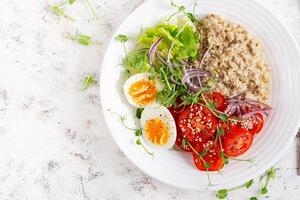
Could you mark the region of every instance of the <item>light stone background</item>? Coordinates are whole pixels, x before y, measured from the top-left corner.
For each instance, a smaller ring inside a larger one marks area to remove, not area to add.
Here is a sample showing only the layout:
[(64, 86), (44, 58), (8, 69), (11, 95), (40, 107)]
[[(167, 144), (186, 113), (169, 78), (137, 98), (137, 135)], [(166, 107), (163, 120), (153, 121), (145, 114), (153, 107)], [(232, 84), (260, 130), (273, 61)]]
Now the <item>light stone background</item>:
[[(91, 19), (91, 14), (83, 0), (78, 0), (74, 5), (66, 7), (66, 12), (77, 21), (72, 22), (63, 18), (58, 18), (49, 11), (49, 6), (59, 1), (25, 0), (0, 0), (0, 140), (0, 200), (48, 199), (63, 200), (76, 200), (83, 199), (88, 200), (105, 199), (110, 200), (129, 199), (133, 200), (146, 199), (187, 199), (191, 200), (214, 199), (214, 192), (206, 192), (188, 191), (169, 186), (152, 179), (135, 167), (120, 151), (112, 139), (105, 125), (101, 111), (99, 96), (99, 85), (81, 92), (82, 80), (86, 73), (92, 73), (97, 76), (106, 47), (114, 31), (119, 25), (143, 0), (91, 0), (96, 7), (96, 11), (100, 18), (100, 25)], [(280, 168), (276, 181), (271, 184), (269, 199), (278, 199), (291, 200), (300, 199), (300, 176), (296, 176), (296, 140), (283, 158), (275, 166)], [(286, 25), (300, 44), (300, 0), (263, 0), (263, 4), (271, 9)], [(73, 34), (77, 32), (87, 34), (104, 44), (85, 47), (64, 38), (66, 32)], [(230, 199), (246, 199), (256, 193), (257, 184), (251, 189), (238, 191), (230, 195)]]

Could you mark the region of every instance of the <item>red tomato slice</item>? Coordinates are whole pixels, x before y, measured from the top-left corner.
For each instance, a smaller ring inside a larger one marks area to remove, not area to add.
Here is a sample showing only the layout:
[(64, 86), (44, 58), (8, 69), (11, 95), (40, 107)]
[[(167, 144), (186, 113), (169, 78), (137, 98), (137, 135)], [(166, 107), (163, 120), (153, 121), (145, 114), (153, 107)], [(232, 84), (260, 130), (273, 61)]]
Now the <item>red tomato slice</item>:
[(195, 105), (187, 107), (180, 115), (178, 121), (179, 132), (190, 142), (194, 143), (204, 141), (212, 137), (213, 137), (216, 132), (217, 124), (218, 123), (216, 117), (213, 115), (209, 109), (205, 107), (198, 104), (195, 104)]
[[(198, 154), (193, 153), (193, 159), (196, 166), (199, 170), (204, 171), (208, 170), (209, 171), (216, 171), (220, 169), (224, 166), (224, 164), (223, 160), (220, 155), (220, 148), (217, 144), (215, 147), (213, 140), (208, 140), (208, 141), (200, 143), (197, 143), (195, 147), (194, 147), (197, 152), (201, 154), (201, 152), (206, 152), (204, 151), (208, 152), (200, 158)], [(210, 166), (207, 170), (205, 167), (204, 162), (208, 163)], [(205, 150), (208, 149), (207, 151)]]
[(264, 121), (262, 114), (258, 113), (257, 113), (252, 116), (243, 120), (246, 120), (243, 122), (235, 122), (230, 120), (230, 125), (231, 129), (239, 128), (243, 128), (247, 129), (250, 133), (254, 135), (255, 134), (259, 133), (263, 127)]
[(250, 117), (248, 121), (244, 125), (243, 123), (243, 127), (246, 127), (251, 134), (255, 134), (259, 133), (263, 126), (264, 122), (264, 120), (262, 114), (258, 113), (256, 113), (255, 116)]
[(176, 126), (177, 130), (177, 134), (176, 143), (175, 141), (176, 146), (184, 151), (189, 152), (191, 152), (192, 151), (190, 147), (191, 146), (186, 145), (184, 148), (182, 145), (182, 141), (183, 137), (179, 128), (178, 123), (178, 119), (180, 115), (181, 111), (182, 113), (184, 109), (183, 107), (179, 107), (175, 108), (176, 107), (172, 106), (168, 108), (172, 115), (175, 121)]
[(227, 106), (227, 102), (225, 97), (220, 93), (217, 92), (214, 92), (206, 94), (206, 98), (207, 98), (211, 101), (215, 103), (216, 107), (216, 109), (220, 111), (224, 111), (225, 110)]
[(253, 135), (248, 131), (244, 128), (232, 128), (229, 133), (224, 136), (223, 139), (222, 146), (226, 155), (235, 157), (240, 155), (247, 151), (250, 147), (252, 143), (253, 139)]
[(183, 112), (184, 108), (184, 107), (181, 106), (181, 107), (174, 108), (176, 107), (172, 106), (167, 109), (171, 112), (171, 113), (175, 121), (177, 121), (181, 112)]

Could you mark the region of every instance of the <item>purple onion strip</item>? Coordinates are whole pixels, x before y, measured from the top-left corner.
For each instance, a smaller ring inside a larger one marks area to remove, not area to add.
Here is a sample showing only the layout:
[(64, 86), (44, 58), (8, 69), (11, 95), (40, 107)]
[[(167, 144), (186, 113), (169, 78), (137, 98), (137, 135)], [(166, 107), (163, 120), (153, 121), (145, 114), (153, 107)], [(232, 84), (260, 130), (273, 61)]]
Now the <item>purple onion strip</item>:
[(149, 49), (148, 54), (149, 63), (152, 65), (154, 63), (155, 53), (159, 45), (162, 41), (163, 37), (162, 36), (160, 37), (153, 43)]

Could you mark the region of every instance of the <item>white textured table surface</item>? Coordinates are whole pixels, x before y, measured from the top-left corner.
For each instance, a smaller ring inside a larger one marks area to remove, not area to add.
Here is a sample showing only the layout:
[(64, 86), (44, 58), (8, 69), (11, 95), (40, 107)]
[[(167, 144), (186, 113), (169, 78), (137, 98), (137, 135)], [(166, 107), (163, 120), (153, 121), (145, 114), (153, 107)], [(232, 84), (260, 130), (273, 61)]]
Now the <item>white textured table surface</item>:
[[(98, 85), (85, 91), (81, 91), (82, 80), (86, 73), (98, 73), (106, 46), (114, 30), (132, 10), (141, 4), (144, 0), (94, 0), (96, 11), (100, 18), (100, 25), (92, 20), (87, 5), (81, 0), (66, 9), (67, 13), (75, 18), (75, 23), (63, 18), (59, 19), (49, 11), (49, 6), (59, 1), (15, 0), (0, 0), (0, 7), (0, 157), (0, 200), (27, 199), (85, 200), (104, 199), (116, 200), (121, 199), (214, 199), (214, 192), (204, 192), (188, 191), (168, 186), (150, 178), (134, 166), (120, 151), (112, 139), (104, 123), (101, 111)], [(300, 199), (300, 176), (296, 176), (296, 141), (276, 166), (280, 168), (277, 179), (271, 186), (269, 199)], [(300, 44), (300, 0), (265, 0), (262, 2), (277, 14), (287, 26)], [(97, 45), (85, 47), (62, 37), (65, 32), (74, 33), (78, 32), (89, 35), (103, 43), (102, 47)], [(245, 199), (255, 194), (257, 186), (251, 189), (238, 191), (229, 196), (234, 199)]]

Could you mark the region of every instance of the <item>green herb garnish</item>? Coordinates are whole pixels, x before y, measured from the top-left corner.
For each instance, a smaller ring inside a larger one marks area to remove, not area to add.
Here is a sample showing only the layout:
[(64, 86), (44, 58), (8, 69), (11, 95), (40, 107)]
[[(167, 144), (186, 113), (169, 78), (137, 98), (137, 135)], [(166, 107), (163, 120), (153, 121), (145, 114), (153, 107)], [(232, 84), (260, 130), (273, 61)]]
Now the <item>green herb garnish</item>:
[(126, 35), (120, 34), (116, 36), (116, 40), (117, 40), (122, 43), (125, 54), (126, 61), (128, 62), (128, 57), (127, 50), (125, 44), (128, 40), (128, 37)]
[(77, 0), (68, 0), (69, 4), (71, 5)]
[(139, 119), (141, 119), (142, 111), (143, 113), (144, 108), (138, 108), (136, 111), (136, 117)]
[(94, 9), (92, 4), (91, 4), (90, 0), (85, 0), (93, 15), (97, 22), (100, 23), (99, 18), (96, 13)]
[(250, 188), (254, 182), (254, 180), (252, 179), (250, 180), (244, 184), (240, 186), (229, 189), (222, 189), (217, 191), (216, 195), (218, 199), (225, 199), (227, 197), (228, 193), (242, 188)]
[(171, 0), (171, 6), (175, 7), (176, 9), (177, 7), (177, 11), (169, 16), (167, 20), (168, 21), (172, 20), (170, 19), (172, 18), (176, 15), (180, 13), (182, 13), (186, 16), (191, 20), (191, 22), (195, 23), (197, 21), (195, 13), (195, 9), (198, 4), (197, 5), (198, 1), (199, 0), (195, 0), (194, 3), (193, 7), (193, 11), (192, 13), (188, 12), (186, 12), (185, 6), (180, 6), (174, 3), (175, 2)]
[(263, 195), (267, 194), (268, 192), (268, 188), (271, 180), (275, 179), (276, 173), (276, 171), (279, 169), (275, 169), (276, 168), (272, 167), (266, 171), (265, 174), (260, 177), (260, 184), (265, 177), (266, 181), (265, 184), (263, 184), (259, 194), (255, 197), (250, 197), (254, 200), (255, 198), (258, 199)]
[(187, 145), (187, 140), (184, 138), (183, 137), (181, 144), (182, 148), (185, 149)]
[(65, 36), (65, 38), (70, 39), (77, 42), (82, 45), (87, 46), (91, 45), (92, 44), (101, 45), (101, 43), (97, 41), (92, 41), (91, 37), (87, 35), (83, 34), (80, 34), (73, 36), (68, 33), (66, 33)]
[(125, 35), (121, 34), (117, 36), (116, 35), (116, 39), (121, 42), (124, 43), (128, 41), (128, 37)]
[(127, 129), (131, 131), (134, 131), (134, 133), (137, 138), (135, 142), (137, 145), (142, 147), (142, 148), (148, 155), (153, 156), (154, 154), (155, 153), (151, 153), (144, 145), (141, 140), (141, 137), (143, 133), (143, 130), (141, 129), (137, 129), (128, 127), (125, 122), (126, 120), (126, 116), (121, 114), (119, 114), (115, 112), (111, 111), (111, 109), (108, 109), (112, 115), (117, 115), (120, 120), (122, 125)]
[[(66, 14), (62, 8), (66, 3), (67, 5), (67, 2), (63, 2), (56, 5), (52, 6), (51, 7), (52, 11), (58, 16), (62, 16), (72, 21), (76, 21), (74, 19)], [(73, 0), (69, 0), (68, 2), (69, 4), (73, 4), (75, 1), (76, 0), (71, 1)]]
[(92, 75), (88, 74), (90, 75), (87, 75), (84, 79), (83, 86), (82, 90), (84, 90), (92, 86), (93, 84), (94, 86), (97, 82)]

